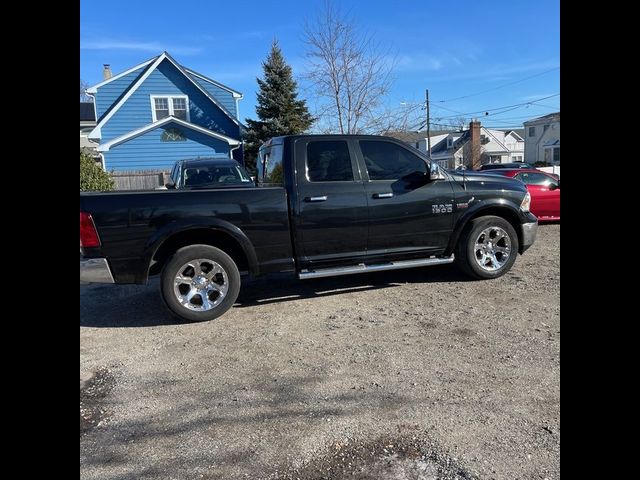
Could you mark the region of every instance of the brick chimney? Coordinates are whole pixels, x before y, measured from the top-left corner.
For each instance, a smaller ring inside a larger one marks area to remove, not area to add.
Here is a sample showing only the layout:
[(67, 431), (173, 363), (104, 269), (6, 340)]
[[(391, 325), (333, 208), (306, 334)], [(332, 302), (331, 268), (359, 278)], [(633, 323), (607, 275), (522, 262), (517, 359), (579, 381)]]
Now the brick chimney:
[(472, 168), (476, 169), (480, 167), (481, 146), (481, 132), (480, 128), (482, 123), (476, 119), (471, 121), (469, 125), (470, 139), (471, 149), (470, 147), (471, 158), (471, 162)]
[(112, 72), (110, 66), (110, 64), (104, 64), (103, 67), (103, 79), (106, 80), (112, 77)]

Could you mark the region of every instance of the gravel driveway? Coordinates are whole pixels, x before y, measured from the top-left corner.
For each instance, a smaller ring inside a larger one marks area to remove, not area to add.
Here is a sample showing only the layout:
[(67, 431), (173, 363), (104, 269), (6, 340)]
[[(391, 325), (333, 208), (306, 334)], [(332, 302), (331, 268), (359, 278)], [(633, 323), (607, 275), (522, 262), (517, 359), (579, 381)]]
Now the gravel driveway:
[(347, 479), (558, 479), (560, 430), (559, 403), (560, 324), (559, 319), (559, 225), (541, 225), (537, 241), (506, 276), (493, 281), (468, 281), (452, 265), (305, 281), (278, 279), (252, 281), (243, 286), (236, 306), (217, 321), (182, 325), (170, 316), (161, 301), (156, 280), (148, 286), (80, 285), (80, 355), (81, 395), (80, 461), (82, 479)]

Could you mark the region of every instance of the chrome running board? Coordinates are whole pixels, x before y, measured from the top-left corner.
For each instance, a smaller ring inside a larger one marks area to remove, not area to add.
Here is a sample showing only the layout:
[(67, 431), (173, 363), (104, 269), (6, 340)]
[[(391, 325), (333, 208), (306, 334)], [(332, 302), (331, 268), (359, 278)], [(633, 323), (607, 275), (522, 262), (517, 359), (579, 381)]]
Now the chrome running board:
[(331, 268), (312, 270), (302, 270), (297, 276), (301, 280), (316, 278), (346, 275), (370, 272), (411, 268), (444, 264), (448, 264), (454, 261), (453, 253), (450, 257), (438, 258), (434, 257), (423, 259), (391, 262), (380, 264), (375, 264), (369, 265), (361, 264), (354, 266)]

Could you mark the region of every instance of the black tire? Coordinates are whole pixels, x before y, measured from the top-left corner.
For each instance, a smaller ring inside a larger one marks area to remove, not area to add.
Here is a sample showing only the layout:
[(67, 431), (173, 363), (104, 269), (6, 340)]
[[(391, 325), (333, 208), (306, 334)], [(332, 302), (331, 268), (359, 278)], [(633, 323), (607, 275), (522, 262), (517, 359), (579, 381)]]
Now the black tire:
[[(475, 278), (484, 279), (498, 278), (510, 270), (516, 259), (519, 247), (518, 236), (512, 225), (505, 219), (495, 216), (484, 216), (471, 220), (465, 227), (458, 241), (455, 251), (456, 263), (463, 272)], [(497, 235), (493, 238), (489, 237), (491, 247), (487, 247), (494, 256), (498, 263), (494, 263), (491, 258), (487, 258), (487, 265), (483, 268), (480, 264), (485, 252), (481, 249), (476, 251), (476, 240), (487, 238), (485, 233), (481, 238), (480, 236), (489, 229), (489, 235)], [(491, 242), (504, 232), (508, 238), (501, 237), (497, 242)], [(509, 245), (509, 254), (505, 257), (505, 246)], [(492, 250), (502, 250), (498, 252)]]
[[(161, 279), (161, 292), (163, 300), (172, 313), (185, 320), (192, 322), (208, 321), (217, 318), (222, 315), (232, 307), (238, 295), (241, 283), (239, 270), (232, 258), (220, 249), (207, 245), (191, 245), (180, 249), (169, 259), (162, 270)], [(179, 272), (184, 279), (193, 278), (197, 282), (202, 280), (201, 291), (191, 284), (184, 282), (174, 287)], [(212, 306), (207, 310), (201, 292), (207, 295), (206, 303)], [(222, 300), (216, 305), (216, 301), (220, 298), (220, 292), (225, 289), (226, 283), (226, 290), (222, 296)], [(183, 305), (178, 298), (179, 293), (182, 297), (188, 306)], [(220, 266), (223, 272), (212, 274), (214, 267), (217, 271)], [(185, 301), (191, 292), (196, 292), (189, 301)], [(216, 277), (207, 282), (206, 274)], [(190, 270), (188, 266), (184, 268), (190, 262), (194, 263)], [(200, 264), (196, 264), (194, 260), (203, 260)], [(196, 267), (200, 270), (201, 275), (196, 274)], [(214, 286), (218, 290), (208, 290)], [(177, 294), (174, 288), (179, 289)]]

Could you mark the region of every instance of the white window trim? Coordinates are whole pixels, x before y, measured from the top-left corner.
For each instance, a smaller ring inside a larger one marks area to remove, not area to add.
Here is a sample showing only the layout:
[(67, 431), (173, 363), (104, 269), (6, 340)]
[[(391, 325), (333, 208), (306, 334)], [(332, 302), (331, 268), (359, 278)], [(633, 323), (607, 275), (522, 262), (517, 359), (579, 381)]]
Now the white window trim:
[(554, 150), (555, 148), (559, 148), (560, 146), (558, 143), (557, 145), (553, 145), (547, 146), (544, 147), (543, 156), (543, 161), (544, 159), (546, 150), (550, 150), (550, 162), (548, 162), (552, 165), (557, 165), (559, 162), (554, 161)]
[(189, 100), (187, 95), (181, 95), (168, 94), (164, 95), (150, 95), (150, 99), (152, 114), (152, 118), (153, 122), (158, 121), (156, 114), (155, 103), (155, 98), (165, 98), (168, 100), (169, 116), (174, 117), (173, 103), (173, 99), (180, 98), (185, 99), (186, 109), (186, 121), (190, 123)]

